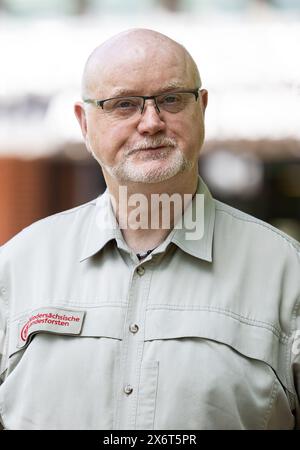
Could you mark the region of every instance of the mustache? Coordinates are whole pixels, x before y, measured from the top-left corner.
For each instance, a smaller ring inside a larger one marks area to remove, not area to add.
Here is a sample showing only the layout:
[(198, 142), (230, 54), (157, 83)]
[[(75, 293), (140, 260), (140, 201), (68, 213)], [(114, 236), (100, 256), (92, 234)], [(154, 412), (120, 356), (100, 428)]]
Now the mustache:
[(125, 150), (125, 155), (128, 156), (132, 154), (141, 150), (145, 150), (149, 148), (168, 147), (176, 147), (177, 143), (175, 139), (166, 137), (158, 138), (150, 138), (148, 137), (137, 143), (132, 146), (128, 146)]

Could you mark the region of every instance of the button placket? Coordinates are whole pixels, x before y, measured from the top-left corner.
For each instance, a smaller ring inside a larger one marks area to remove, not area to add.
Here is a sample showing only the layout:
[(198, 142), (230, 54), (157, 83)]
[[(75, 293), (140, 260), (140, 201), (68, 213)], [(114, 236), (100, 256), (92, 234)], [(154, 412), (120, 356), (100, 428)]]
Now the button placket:
[(139, 383), (144, 343), (143, 335), (146, 303), (148, 295), (151, 277), (151, 270), (145, 270), (144, 264), (134, 268), (128, 295), (128, 308), (126, 316), (126, 325), (127, 333), (125, 333), (122, 345), (124, 351), (121, 364), (121, 368), (123, 383), (120, 394), (120, 399), (116, 413), (116, 427), (130, 429), (134, 429), (136, 421), (136, 406), (138, 402), (138, 390), (136, 387)]

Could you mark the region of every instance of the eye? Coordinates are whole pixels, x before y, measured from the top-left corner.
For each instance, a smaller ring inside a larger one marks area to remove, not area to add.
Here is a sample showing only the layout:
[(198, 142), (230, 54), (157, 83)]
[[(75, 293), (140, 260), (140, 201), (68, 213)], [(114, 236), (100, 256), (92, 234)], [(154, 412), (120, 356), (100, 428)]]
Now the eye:
[(115, 98), (109, 99), (104, 102), (104, 108), (103, 108), (106, 112), (115, 114), (118, 117), (128, 117), (136, 112), (141, 106), (141, 99), (138, 97), (119, 97)]
[(170, 105), (179, 103), (182, 101), (181, 96), (180, 94), (168, 94), (159, 99), (159, 103), (161, 104)]
[(138, 100), (129, 98), (123, 98), (125, 99), (116, 100), (113, 105), (113, 108), (122, 110), (135, 109), (139, 106), (139, 104)]

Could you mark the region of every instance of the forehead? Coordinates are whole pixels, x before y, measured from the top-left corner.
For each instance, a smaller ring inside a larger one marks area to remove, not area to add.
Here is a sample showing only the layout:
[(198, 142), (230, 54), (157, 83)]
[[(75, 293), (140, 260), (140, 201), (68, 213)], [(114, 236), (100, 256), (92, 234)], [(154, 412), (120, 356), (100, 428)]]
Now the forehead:
[(183, 50), (169, 47), (158, 48), (159, 46), (152, 47), (136, 46), (137, 47), (118, 52), (118, 55), (110, 54), (107, 59), (95, 67), (91, 85), (94, 95), (101, 98), (126, 94), (140, 94), (149, 95), (174, 88), (195, 88), (195, 79), (191, 62)]

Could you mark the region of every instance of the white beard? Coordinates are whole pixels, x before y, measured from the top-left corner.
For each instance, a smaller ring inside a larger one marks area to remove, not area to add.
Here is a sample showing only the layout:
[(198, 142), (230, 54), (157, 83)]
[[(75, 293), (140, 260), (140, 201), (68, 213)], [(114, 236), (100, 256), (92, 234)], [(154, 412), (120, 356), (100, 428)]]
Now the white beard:
[[(123, 158), (118, 164), (111, 166), (105, 165), (90, 147), (90, 151), (94, 157), (110, 176), (114, 178), (119, 182), (128, 182), (157, 183), (167, 180), (184, 171), (192, 168), (194, 164), (186, 158), (182, 151), (178, 148), (175, 140), (168, 138), (146, 138), (137, 145), (133, 147), (125, 148)], [(158, 149), (150, 154), (142, 150), (148, 148), (158, 146), (166, 146), (162, 149)], [(151, 161), (163, 161), (163, 165), (155, 164), (151, 165)]]

